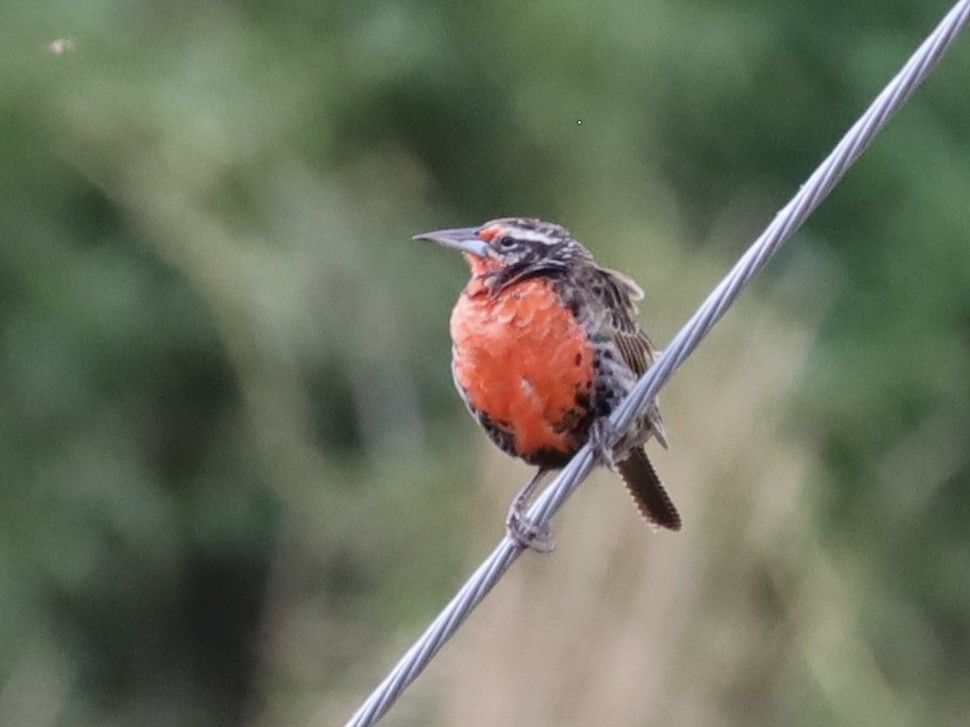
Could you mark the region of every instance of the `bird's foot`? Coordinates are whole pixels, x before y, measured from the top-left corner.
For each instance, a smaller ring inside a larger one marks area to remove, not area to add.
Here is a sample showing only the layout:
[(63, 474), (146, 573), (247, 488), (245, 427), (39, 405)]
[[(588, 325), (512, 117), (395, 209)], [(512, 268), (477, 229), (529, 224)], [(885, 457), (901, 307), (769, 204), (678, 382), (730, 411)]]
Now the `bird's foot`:
[(594, 454), (600, 461), (613, 471), (616, 467), (616, 462), (614, 449), (617, 437), (617, 432), (608, 418), (603, 417), (594, 421), (591, 426), (589, 432), (588, 442)]
[(515, 507), (514, 502), (506, 519), (506, 530), (509, 537), (519, 546), (523, 549), (527, 549), (544, 554), (552, 552), (555, 547), (549, 522), (538, 526), (529, 519), (526, 512)]
[(517, 544), (524, 549), (530, 549), (540, 553), (550, 553), (554, 548), (550, 524), (537, 525), (528, 518), (527, 511), (530, 498), (544, 475), (545, 471), (540, 469), (536, 474), (517, 494), (510, 506), (506, 520), (506, 528), (508, 536)]

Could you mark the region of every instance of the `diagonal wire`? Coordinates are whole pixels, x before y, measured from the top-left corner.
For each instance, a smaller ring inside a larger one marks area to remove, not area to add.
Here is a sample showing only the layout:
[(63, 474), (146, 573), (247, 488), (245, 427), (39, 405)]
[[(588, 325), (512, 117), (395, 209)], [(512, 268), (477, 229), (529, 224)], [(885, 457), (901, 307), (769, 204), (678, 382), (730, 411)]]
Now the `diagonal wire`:
[[(970, 0), (959, 0), (790, 201), (781, 209), (768, 227), (750, 247), (671, 342), (656, 363), (652, 365), (610, 418), (613, 432), (623, 433), (656, 396), (660, 389), (723, 315), (741, 291), (819, 205), (894, 114), (928, 75), (970, 21)], [(522, 548), (506, 536), (348, 722), (347, 727), (364, 727), (376, 723), (424, 668), (521, 554)], [(588, 445), (582, 448), (530, 508), (528, 518), (539, 527), (545, 524), (586, 477), (596, 462), (596, 457)]]

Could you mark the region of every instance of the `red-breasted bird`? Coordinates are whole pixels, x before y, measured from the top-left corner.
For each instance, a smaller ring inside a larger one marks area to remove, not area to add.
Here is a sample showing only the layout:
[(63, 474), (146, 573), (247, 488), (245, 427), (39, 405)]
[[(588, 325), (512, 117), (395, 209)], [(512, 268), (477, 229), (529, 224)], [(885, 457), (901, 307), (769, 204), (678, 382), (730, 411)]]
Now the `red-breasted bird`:
[[(461, 251), (471, 267), (471, 278), (453, 310), (450, 325), (453, 347), (452, 369), (454, 382), (469, 410), (500, 449), (540, 469), (513, 502), (508, 523), (510, 533), (522, 546), (534, 546), (546, 536), (523, 522), (524, 508), (541, 478), (548, 470), (562, 468), (591, 436), (597, 437), (607, 418), (656, 358), (656, 349), (636, 321), (637, 303), (644, 295), (637, 283), (621, 273), (598, 266), (589, 251), (560, 225), (532, 218), (495, 219), (478, 227), (435, 231), (414, 236)], [(644, 517), (656, 527), (679, 530), (681, 519), (646, 455), (643, 444), (653, 436), (665, 448), (668, 443), (656, 405), (613, 447), (611, 461), (622, 476)]]

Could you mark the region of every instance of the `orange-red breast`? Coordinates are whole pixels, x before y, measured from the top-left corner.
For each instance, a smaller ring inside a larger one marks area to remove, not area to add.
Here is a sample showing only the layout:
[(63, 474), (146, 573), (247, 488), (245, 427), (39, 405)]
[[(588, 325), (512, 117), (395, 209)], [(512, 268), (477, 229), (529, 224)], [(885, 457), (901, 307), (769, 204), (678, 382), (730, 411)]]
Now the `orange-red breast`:
[[(655, 359), (656, 350), (636, 321), (637, 303), (644, 295), (636, 283), (621, 273), (598, 266), (588, 250), (559, 225), (528, 217), (492, 220), (479, 227), (435, 231), (415, 236), (463, 252), (471, 268), (471, 277), (451, 315), (453, 379), (468, 408), (499, 448), (539, 468), (537, 475), (517, 497), (510, 515), (510, 531), (521, 522), (522, 508), (544, 472), (564, 466), (619, 403)], [(644, 451), (644, 443), (653, 436), (666, 448), (666, 438), (658, 409), (654, 406), (613, 449), (613, 461), (646, 519), (656, 526), (677, 531), (682, 521)], [(526, 545), (538, 534), (533, 532), (517, 538)]]

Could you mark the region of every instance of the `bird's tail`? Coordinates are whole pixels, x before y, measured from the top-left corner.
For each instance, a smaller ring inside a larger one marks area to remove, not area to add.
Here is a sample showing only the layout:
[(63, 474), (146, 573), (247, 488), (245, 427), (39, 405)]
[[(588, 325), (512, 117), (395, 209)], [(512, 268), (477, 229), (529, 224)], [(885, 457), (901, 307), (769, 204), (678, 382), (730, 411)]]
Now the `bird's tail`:
[(649, 522), (659, 528), (664, 528), (676, 531), (681, 528), (681, 520), (676, 508), (662, 485), (658, 476), (647, 456), (642, 446), (631, 450), (628, 457), (616, 465), (641, 513)]

